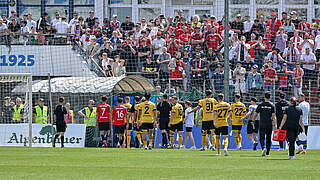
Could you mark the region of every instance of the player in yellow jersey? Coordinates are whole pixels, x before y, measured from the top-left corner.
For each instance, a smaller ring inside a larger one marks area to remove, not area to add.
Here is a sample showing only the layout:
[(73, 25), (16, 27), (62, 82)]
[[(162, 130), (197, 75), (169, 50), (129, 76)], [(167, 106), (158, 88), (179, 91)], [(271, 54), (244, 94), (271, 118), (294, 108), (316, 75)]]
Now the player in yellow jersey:
[(181, 148), (182, 140), (183, 140), (182, 136), (183, 130), (183, 109), (182, 105), (178, 103), (178, 98), (175, 96), (173, 96), (172, 99), (172, 105), (171, 116), (168, 127), (169, 126), (170, 129), (169, 132), (170, 132), (169, 137), (170, 137), (171, 149), (173, 149), (174, 139), (174, 135), (175, 131), (177, 131), (179, 138), (178, 150), (179, 149)]
[(244, 117), (246, 110), (246, 108), (244, 104), (240, 102), (240, 98), (241, 98), (240, 94), (235, 94), (235, 103), (231, 104), (231, 108), (232, 114), (231, 113), (232, 125), (232, 130), (235, 138), (236, 144), (238, 149), (241, 150), (242, 147), (241, 142), (242, 142), (241, 131), (243, 124), (242, 116), (243, 117)]
[[(210, 133), (211, 131), (212, 137), (212, 150), (215, 150), (215, 148), (214, 148), (216, 140), (214, 130), (214, 117), (213, 119), (214, 111), (214, 105), (218, 103), (217, 102), (213, 97), (212, 99), (212, 91), (210, 90), (205, 90), (206, 98), (199, 101), (199, 102), (198, 106), (193, 109), (189, 112), (189, 114), (198, 110), (202, 107), (203, 111), (202, 130), (202, 148), (199, 150), (203, 151), (205, 150), (206, 142), (206, 135)], [(198, 120), (196, 123), (196, 127), (198, 124)]]
[(137, 95), (134, 99), (135, 103), (134, 110), (134, 119), (133, 117), (134, 123), (134, 131), (135, 131), (139, 146), (140, 147), (142, 147), (142, 140), (141, 135), (142, 133), (141, 128), (138, 124), (138, 123), (140, 120), (140, 115), (139, 111), (140, 107), (140, 101), (142, 101), (142, 99), (138, 96)]
[(131, 111), (132, 105), (130, 103), (130, 97), (128, 96), (126, 97), (125, 98), (125, 103), (122, 104), (123, 106), (127, 108), (128, 120), (126, 124), (126, 131), (125, 136), (126, 134), (127, 149), (130, 149), (131, 136), (132, 128), (132, 115)]
[[(139, 114), (141, 114), (141, 118), (139, 124), (140, 125), (143, 133), (143, 144), (145, 149), (147, 149), (151, 150), (152, 146), (153, 132), (153, 128), (156, 127), (157, 123), (157, 117), (156, 108), (154, 103), (150, 102), (151, 95), (150, 93), (146, 93), (144, 97), (146, 98), (146, 101), (141, 103), (139, 109)], [(149, 144), (147, 148), (147, 145), (147, 134), (149, 137)]]
[(220, 149), (221, 145), (220, 140), (220, 135), (222, 135), (224, 140), (224, 155), (227, 156), (228, 156), (228, 150), (227, 152), (228, 144), (228, 118), (230, 115), (230, 111), (231, 109), (229, 104), (225, 102), (224, 101), (224, 96), (223, 94), (219, 94), (218, 97), (218, 105), (217, 103), (214, 107), (214, 124), (216, 128), (215, 131), (216, 137), (217, 155), (221, 156)]

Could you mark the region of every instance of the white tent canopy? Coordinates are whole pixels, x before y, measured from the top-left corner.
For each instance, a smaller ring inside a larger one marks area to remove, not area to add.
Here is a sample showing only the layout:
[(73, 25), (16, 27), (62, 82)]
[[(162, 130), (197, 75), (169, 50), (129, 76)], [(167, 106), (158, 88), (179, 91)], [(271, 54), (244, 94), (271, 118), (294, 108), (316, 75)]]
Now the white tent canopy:
[[(103, 77), (63, 77), (55, 78), (51, 79), (51, 92), (54, 93), (129, 93), (138, 92), (142, 93), (155, 91), (155, 88), (152, 83), (143, 77), (139, 76), (124, 76), (122, 77), (107, 77), (109, 78)], [(41, 80), (39, 81), (34, 81), (32, 87), (32, 92), (36, 93), (37, 92), (49, 92), (49, 87), (48, 80)], [(21, 85), (16, 87), (12, 92), (25, 92), (25, 85)]]

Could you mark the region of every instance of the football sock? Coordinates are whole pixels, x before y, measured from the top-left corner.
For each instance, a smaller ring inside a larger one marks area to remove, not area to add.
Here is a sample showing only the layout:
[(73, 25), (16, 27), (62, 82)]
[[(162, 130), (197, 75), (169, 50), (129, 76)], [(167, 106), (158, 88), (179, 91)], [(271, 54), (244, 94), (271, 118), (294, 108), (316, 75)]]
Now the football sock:
[(170, 139), (171, 148), (173, 148), (174, 138), (174, 136), (173, 135), (169, 135)]
[(223, 144), (224, 142), (224, 149), (227, 149), (228, 147), (228, 138), (224, 139)]
[(182, 131), (179, 135), (179, 142), (178, 140), (179, 144), (178, 146), (180, 149), (182, 142), (183, 138), (182, 137)]
[(204, 148), (206, 145), (206, 134), (202, 134), (202, 147)]
[(220, 154), (220, 146), (221, 148), (220, 140), (220, 136), (217, 136), (216, 139), (216, 145), (218, 154)]
[(104, 135), (100, 135), (100, 141), (102, 142), (104, 139)]
[(131, 142), (131, 135), (127, 135), (127, 146), (130, 146)]
[(235, 135), (235, 140), (237, 148), (239, 145), (239, 136), (237, 135)]
[(147, 145), (147, 137), (143, 138), (143, 146), (146, 147)]
[(61, 136), (61, 146), (64, 146), (64, 136)]
[(163, 147), (165, 145), (167, 145), (167, 138), (166, 133), (162, 133), (162, 143)]
[(123, 137), (123, 144), (127, 143), (125, 142), (126, 138), (126, 134), (124, 134)]
[(120, 145), (123, 145), (124, 141), (124, 136), (120, 136)]
[(53, 140), (54, 145), (56, 141), (56, 140), (59, 136), (59, 134), (56, 134)]
[(216, 138), (214, 134), (212, 132), (212, 146), (215, 147), (216, 143)]
[(242, 137), (239, 131), (238, 137), (238, 141), (240, 146), (242, 146), (242, 142), (241, 144), (242, 140)]
[(137, 137), (140, 144), (142, 142), (141, 139), (142, 141), (141, 137), (141, 133), (139, 132), (137, 132)]

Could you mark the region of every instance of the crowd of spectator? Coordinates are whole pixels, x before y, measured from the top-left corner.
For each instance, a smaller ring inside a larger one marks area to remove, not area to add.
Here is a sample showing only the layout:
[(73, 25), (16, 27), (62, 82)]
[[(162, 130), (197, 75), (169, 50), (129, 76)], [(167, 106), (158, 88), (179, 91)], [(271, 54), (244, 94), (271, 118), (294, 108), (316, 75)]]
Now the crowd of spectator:
[[(105, 18), (101, 24), (92, 10), (89, 15), (86, 19), (74, 12), (74, 17), (69, 22), (57, 12), (55, 18), (50, 21), (46, 12), (37, 22), (32, 19), (32, 14), (24, 14), (23, 19), (19, 19), (13, 11), (8, 19), (4, 14), (0, 20), (0, 33), (8, 32), (15, 39), (24, 34), (42, 34), (37, 37), (37, 44), (44, 44), (48, 41), (47, 37), (55, 34), (55, 40), (61, 42), (70, 40), (77, 44), (83, 50), (84, 58), (93, 59), (101, 66), (104, 76), (115, 77), (139, 72), (164, 90), (169, 79), (171, 87), (177, 90), (190, 91), (193, 87), (201, 90), (205, 87), (212, 89), (216, 94), (224, 91), (223, 81), (224, 77), (224, 19), (219, 20), (213, 15), (194, 16), (189, 20), (184, 17), (181, 9), (176, 17), (166, 17), (162, 14), (147, 21), (145, 17), (136, 23), (132, 22), (131, 17), (127, 16), (124, 22), (120, 22), (117, 15), (113, 15), (111, 19)], [(229, 81), (230, 91), (252, 96), (259, 94), (264, 91), (275, 91), (292, 92), (296, 97), (310, 83), (319, 88), (320, 82), (319, 66), (320, 50), (320, 18), (315, 18), (308, 23), (305, 16), (297, 17), (297, 12), (293, 11), (288, 14), (284, 11), (280, 19), (275, 11), (269, 19), (263, 16), (258, 17), (252, 21), (249, 15), (242, 19), (241, 14), (236, 15), (235, 20), (229, 23), (228, 47), (229, 51), (230, 67)], [(72, 39), (65, 39), (64, 33), (76, 34)]]

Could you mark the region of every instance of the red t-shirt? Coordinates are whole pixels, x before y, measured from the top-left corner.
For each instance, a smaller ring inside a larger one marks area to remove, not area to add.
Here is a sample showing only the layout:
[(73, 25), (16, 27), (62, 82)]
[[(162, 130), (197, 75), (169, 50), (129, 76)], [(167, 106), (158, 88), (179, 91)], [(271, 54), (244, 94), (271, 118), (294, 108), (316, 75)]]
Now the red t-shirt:
[(185, 34), (181, 34), (179, 37), (181, 41), (189, 41), (191, 37), (191, 35), (187, 33)]
[(213, 50), (217, 50), (219, 45), (222, 41), (222, 39), (220, 35), (216, 34), (209, 34), (206, 39), (208, 42), (207, 41), (208, 45), (208, 48), (212, 48)]
[[(184, 68), (184, 64), (182, 60), (178, 60), (177, 63), (177, 67), (176, 65), (174, 73), (171, 69), (170, 72), (170, 78), (182, 78), (182, 73)], [(182, 71), (179, 70), (179, 67), (182, 67)]]
[[(196, 33), (194, 34), (190, 37), (194, 40), (202, 40), (203, 38), (203, 34), (199, 34), (201, 33), (197, 34)], [(195, 45), (194, 43), (193, 45)]]
[[(168, 52), (171, 54), (169, 55), (173, 55), (175, 51), (179, 50), (177, 48), (173, 43), (171, 44), (172, 39), (171, 39), (167, 42)], [(179, 41), (176, 39), (174, 39), (174, 42), (178, 45), (179, 45)]]
[(306, 26), (308, 27), (306, 29), (305, 26), (304, 27), (303, 22), (300, 22), (298, 25), (298, 29), (301, 31), (309, 31), (310, 30), (310, 26), (311, 26), (309, 22), (305, 22)]
[(114, 125), (125, 125), (125, 119), (127, 112), (127, 108), (123, 106), (119, 105), (121, 106), (117, 106), (113, 108), (112, 114), (114, 118), (114, 122), (113, 120)]
[(146, 38), (139, 37), (138, 41), (138, 45), (140, 49), (142, 46), (142, 41), (141, 43), (142, 39), (146, 39), (146, 45), (149, 46), (151, 45), (151, 41), (150, 38), (144, 37)]
[[(250, 53), (251, 58), (254, 58), (255, 50), (254, 48), (250, 48), (249, 51), (249, 55)], [(258, 42), (254, 40), (255, 41), (250, 41), (247, 43), (251, 46), (256, 43)]]
[[(265, 70), (264, 73), (265, 79), (267, 77), (273, 79), (275, 78), (276, 74), (276, 70), (273, 68), (269, 69), (269, 68)], [(274, 84), (273, 80), (265, 80), (265, 85), (267, 85)]]
[(184, 31), (182, 29), (178, 29), (175, 33), (175, 36), (178, 37), (182, 34), (184, 34)]
[(100, 104), (97, 106), (97, 110), (98, 122), (110, 122), (110, 114), (111, 106), (108, 104)]
[(270, 30), (272, 34), (272, 36), (275, 36), (280, 26), (281, 28), (282, 24), (282, 23), (280, 19), (278, 18), (277, 17), (274, 21), (271, 19), (268, 21), (266, 26), (269, 26), (270, 28)]

